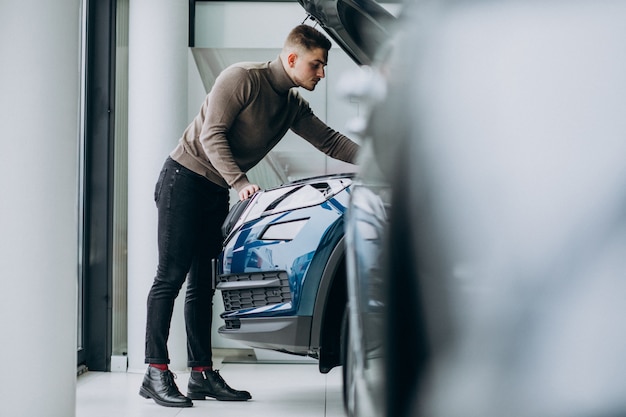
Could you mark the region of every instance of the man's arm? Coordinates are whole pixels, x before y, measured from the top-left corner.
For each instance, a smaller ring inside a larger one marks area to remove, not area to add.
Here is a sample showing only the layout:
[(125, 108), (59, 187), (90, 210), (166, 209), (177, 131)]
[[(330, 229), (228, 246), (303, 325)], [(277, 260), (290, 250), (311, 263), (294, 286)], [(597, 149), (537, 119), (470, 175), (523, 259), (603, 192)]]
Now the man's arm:
[(245, 68), (231, 67), (223, 71), (217, 78), (210, 94), (210, 99), (200, 136), (200, 142), (209, 160), (228, 184), (240, 193), (240, 199), (243, 189), (251, 185), (246, 175), (236, 163), (226, 135), (241, 110), (248, 102), (252, 87)]
[(294, 123), (291, 128), (295, 133), (302, 137), (325, 154), (335, 159), (350, 163), (355, 163), (359, 149), (359, 145), (344, 135), (331, 128), (314, 115), (307, 102), (301, 99), (301, 111), (299, 116)]

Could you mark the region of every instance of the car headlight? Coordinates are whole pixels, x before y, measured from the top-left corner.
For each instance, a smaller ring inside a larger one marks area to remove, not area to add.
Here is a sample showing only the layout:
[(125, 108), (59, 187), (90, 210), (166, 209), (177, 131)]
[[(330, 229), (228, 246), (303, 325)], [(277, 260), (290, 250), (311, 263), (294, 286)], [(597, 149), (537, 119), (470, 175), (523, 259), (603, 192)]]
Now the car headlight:
[(292, 221), (279, 223), (269, 225), (261, 235), (259, 239), (264, 240), (279, 240), (284, 241), (293, 240), (304, 226), (309, 218)]

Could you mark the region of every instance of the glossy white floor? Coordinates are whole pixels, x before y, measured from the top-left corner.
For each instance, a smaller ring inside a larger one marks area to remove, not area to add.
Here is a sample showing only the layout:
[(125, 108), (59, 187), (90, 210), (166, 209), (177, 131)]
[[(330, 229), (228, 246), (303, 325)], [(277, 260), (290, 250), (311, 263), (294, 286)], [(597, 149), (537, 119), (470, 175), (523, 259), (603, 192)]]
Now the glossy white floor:
[[(336, 368), (327, 374), (320, 374), (316, 363), (304, 361), (289, 361), (253, 360), (247, 361), (231, 360), (228, 355), (221, 356), (215, 355), (215, 366), (230, 386), (236, 389), (244, 389), (250, 391), (253, 399), (247, 402), (222, 402), (213, 400), (195, 401), (193, 408), (168, 408), (160, 406), (139, 396), (138, 392), (144, 374), (125, 372), (88, 372), (78, 377), (76, 417), (170, 417), (177, 416), (181, 417), (202, 416), (237, 417), (253, 416), (262, 417), (344, 417), (342, 398), (342, 385), (341, 368)], [(182, 393), (186, 393), (186, 387), (189, 376), (189, 372), (177, 372), (177, 384)]]

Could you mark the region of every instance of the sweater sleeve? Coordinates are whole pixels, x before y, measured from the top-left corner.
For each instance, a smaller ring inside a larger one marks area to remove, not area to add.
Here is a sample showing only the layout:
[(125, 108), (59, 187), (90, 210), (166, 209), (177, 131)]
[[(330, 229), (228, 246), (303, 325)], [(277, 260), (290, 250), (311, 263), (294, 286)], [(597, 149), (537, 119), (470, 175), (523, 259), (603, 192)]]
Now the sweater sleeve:
[(359, 145), (344, 135), (336, 131), (328, 126), (313, 113), (305, 99), (299, 98), (301, 108), (298, 116), (292, 125), (291, 130), (309, 142), (318, 149), (333, 158), (350, 163), (355, 163), (359, 149)]
[(210, 98), (205, 119), (201, 131), (199, 139), (203, 149), (210, 162), (224, 179), (228, 185), (239, 191), (250, 183), (246, 175), (237, 164), (233, 155), (227, 136), (229, 130), (240, 112), (248, 103), (252, 94), (253, 86), (246, 70), (239, 67), (229, 67), (218, 76), (210, 93)]

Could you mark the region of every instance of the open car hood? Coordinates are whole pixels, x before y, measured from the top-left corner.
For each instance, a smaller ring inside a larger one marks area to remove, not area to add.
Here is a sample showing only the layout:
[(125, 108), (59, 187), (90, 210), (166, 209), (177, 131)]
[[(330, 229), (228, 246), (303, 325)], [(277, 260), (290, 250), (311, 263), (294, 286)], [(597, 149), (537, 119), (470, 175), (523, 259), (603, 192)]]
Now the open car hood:
[(319, 24), (328, 34), (358, 65), (371, 65), (375, 55), (380, 46), (390, 37), (390, 31), (396, 19), (392, 14), (375, 1), (371, 0), (298, 0), (309, 16)]
[(351, 185), (354, 173), (343, 173), (318, 176), (297, 180), (265, 190), (261, 190), (248, 199), (239, 201), (231, 207), (229, 213), (222, 226), (222, 231), (224, 242), (228, 241), (241, 225), (248, 221), (254, 220), (267, 216), (322, 204)]

